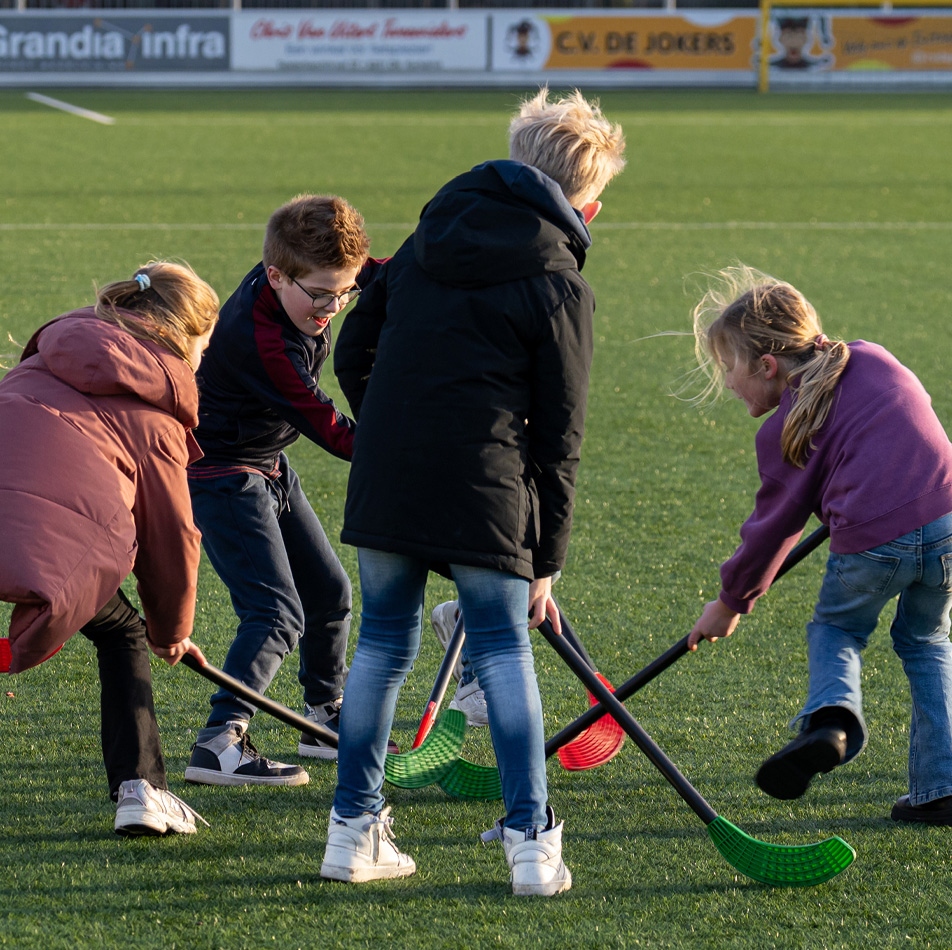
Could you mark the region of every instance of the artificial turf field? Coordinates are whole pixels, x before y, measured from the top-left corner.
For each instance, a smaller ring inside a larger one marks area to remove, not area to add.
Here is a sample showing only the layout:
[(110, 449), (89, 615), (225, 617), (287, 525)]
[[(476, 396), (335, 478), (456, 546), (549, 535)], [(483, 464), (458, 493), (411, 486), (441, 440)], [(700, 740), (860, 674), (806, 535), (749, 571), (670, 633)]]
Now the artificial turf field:
[[(628, 708), (719, 814), (762, 841), (797, 845), (840, 834), (858, 851), (848, 871), (820, 887), (784, 890), (749, 881), (721, 859), (701, 823), (630, 740), (614, 760), (595, 771), (569, 773), (549, 759), (550, 798), (565, 826), (565, 856), (576, 881), (571, 892), (546, 901), (511, 897), (502, 850), (477, 839), (501, 815), (500, 803), (458, 802), (436, 788), (389, 790), (399, 844), (416, 858), (419, 873), (405, 880), (352, 886), (321, 882), (319, 869), (335, 775), (333, 764), (310, 763), (311, 784), (293, 789), (189, 787), (181, 777), (212, 688), (194, 673), (153, 661), (154, 687), (171, 786), (212, 824), (193, 837), (123, 841), (114, 835), (98, 739), (98, 683), (92, 646), (78, 636), (47, 664), (4, 682), (0, 697), (0, 945), (13, 947), (260, 948), (767, 948), (946, 948), (952, 945), (951, 830), (894, 824), (888, 811), (905, 789), (910, 697), (884, 621), (865, 655), (864, 685), (870, 744), (862, 756), (790, 803), (769, 799), (752, 782), (758, 763), (788, 740), (787, 724), (806, 695), (805, 625), (821, 575), (824, 547), (776, 584), (732, 638), (685, 657), (627, 702)], [(693, 360), (693, 339), (656, 333), (690, 328), (689, 312), (705, 273), (739, 260), (794, 282), (815, 303), (829, 336), (880, 341), (918, 373), (950, 426), (949, 260), (952, 255), (952, 94), (776, 94), (614, 90), (599, 94), (605, 113), (627, 131), (629, 167), (607, 190), (584, 273), (597, 292), (596, 349), (572, 545), (556, 595), (601, 671), (618, 685), (682, 637), (717, 589), (717, 566), (733, 550), (757, 486), (752, 440), (758, 423), (730, 400), (701, 412), (671, 395)], [(124, 277), (150, 258), (185, 258), (225, 298), (259, 257), (263, 225), (272, 209), (302, 190), (341, 193), (365, 213), (376, 257), (390, 255), (409, 232), (424, 203), (446, 179), (485, 159), (505, 157), (507, 120), (523, 90), (483, 92), (228, 91), (182, 92), (45, 91), (116, 120), (109, 126), (58, 111), (0, 90), (0, 351), (8, 368), (36, 325), (93, 299), (93, 285)], [(306, 491), (333, 541), (339, 534), (348, 466), (302, 441), (290, 450)], [(535, 639), (548, 736), (586, 709), (586, 693), (541, 638)], [(235, 622), (225, 590), (204, 561), (195, 637), (213, 663), (222, 664)], [(403, 748), (411, 742), (442, 653), (427, 624), (422, 652), (402, 695), (394, 731)], [(271, 758), (295, 761), (297, 733), (260, 714), (251, 726), (254, 742)], [(298, 709), (295, 656), (273, 682), (269, 695)], [(427, 613), (453, 589), (436, 577), (428, 588)], [(338, 547), (355, 585), (355, 617), (360, 616), (355, 551)], [(484, 736), (466, 740), (469, 757), (490, 762)], [(338, 393), (329, 366), (323, 384)]]

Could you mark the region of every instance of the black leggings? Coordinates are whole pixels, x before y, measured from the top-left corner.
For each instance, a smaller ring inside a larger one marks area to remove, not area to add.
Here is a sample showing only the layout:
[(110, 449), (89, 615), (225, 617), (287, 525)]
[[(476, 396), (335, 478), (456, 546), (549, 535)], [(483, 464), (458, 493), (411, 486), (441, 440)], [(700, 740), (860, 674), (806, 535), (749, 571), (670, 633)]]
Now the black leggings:
[(80, 630), (96, 647), (101, 688), (101, 729), (103, 756), (112, 800), (117, 800), (120, 783), (129, 779), (144, 778), (157, 788), (168, 789), (152, 693), (150, 661), (145, 622), (120, 589), (101, 610)]

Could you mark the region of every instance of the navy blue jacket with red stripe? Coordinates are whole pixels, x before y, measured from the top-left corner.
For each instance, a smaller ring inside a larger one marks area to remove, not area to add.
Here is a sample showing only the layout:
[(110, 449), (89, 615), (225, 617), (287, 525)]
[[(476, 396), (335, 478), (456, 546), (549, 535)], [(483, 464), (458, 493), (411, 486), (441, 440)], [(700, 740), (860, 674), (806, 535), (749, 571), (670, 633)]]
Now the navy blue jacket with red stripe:
[[(331, 322), (319, 337), (307, 337), (294, 326), (268, 282), (264, 265), (259, 263), (246, 277), (221, 309), (220, 318), (196, 375), (199, 389), (199, 424), (194, 433), (205, 456), (192, 467), (249, 467), (266, 472), (273, 471), (278, 455), (302, 434), (338, 458), (351, 460), (355, 422), (340, 411), (319, 384), (321, 370), (332, 349)], [(358, 275), (357, 284), (363, 287), (375, 276), (381, 262), (369, 259)]]

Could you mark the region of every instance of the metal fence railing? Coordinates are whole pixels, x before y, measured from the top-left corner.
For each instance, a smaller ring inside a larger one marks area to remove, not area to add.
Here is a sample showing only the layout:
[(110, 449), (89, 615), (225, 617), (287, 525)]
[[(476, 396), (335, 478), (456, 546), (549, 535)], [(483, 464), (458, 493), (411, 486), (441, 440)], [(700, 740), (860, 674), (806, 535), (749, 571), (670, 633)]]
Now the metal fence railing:
[(0, 11), (73, 10), (154, 10), (185, 9), (203, 10), (246, 9), (491, 9), (531, 8), (542, 9), (605, 9), (742, 8), (756, 8), (759, 0), (322, 0), (219, 0), (0, 0)]

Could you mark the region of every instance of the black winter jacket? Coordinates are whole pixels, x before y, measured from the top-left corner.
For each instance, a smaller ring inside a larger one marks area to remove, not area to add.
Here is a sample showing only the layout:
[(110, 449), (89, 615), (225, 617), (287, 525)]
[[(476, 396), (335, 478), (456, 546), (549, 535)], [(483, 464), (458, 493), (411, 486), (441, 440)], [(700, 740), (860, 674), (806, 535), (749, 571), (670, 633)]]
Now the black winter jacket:
[(552, 576), (563, 567), (569, 539), (593, 345), (594, 294), (579, 272), (591, 239), (579, 213), (570, 207), (558, 185), (534, 168), (514, 161), (487, 162), (446, 184), (424, 209), (417, 229), (366, 290), (340, 329), (334, 357), (335, 373), (358, 421), (341, 538), (345, 543), (451, 563), (490, 567), (530, 578)]

